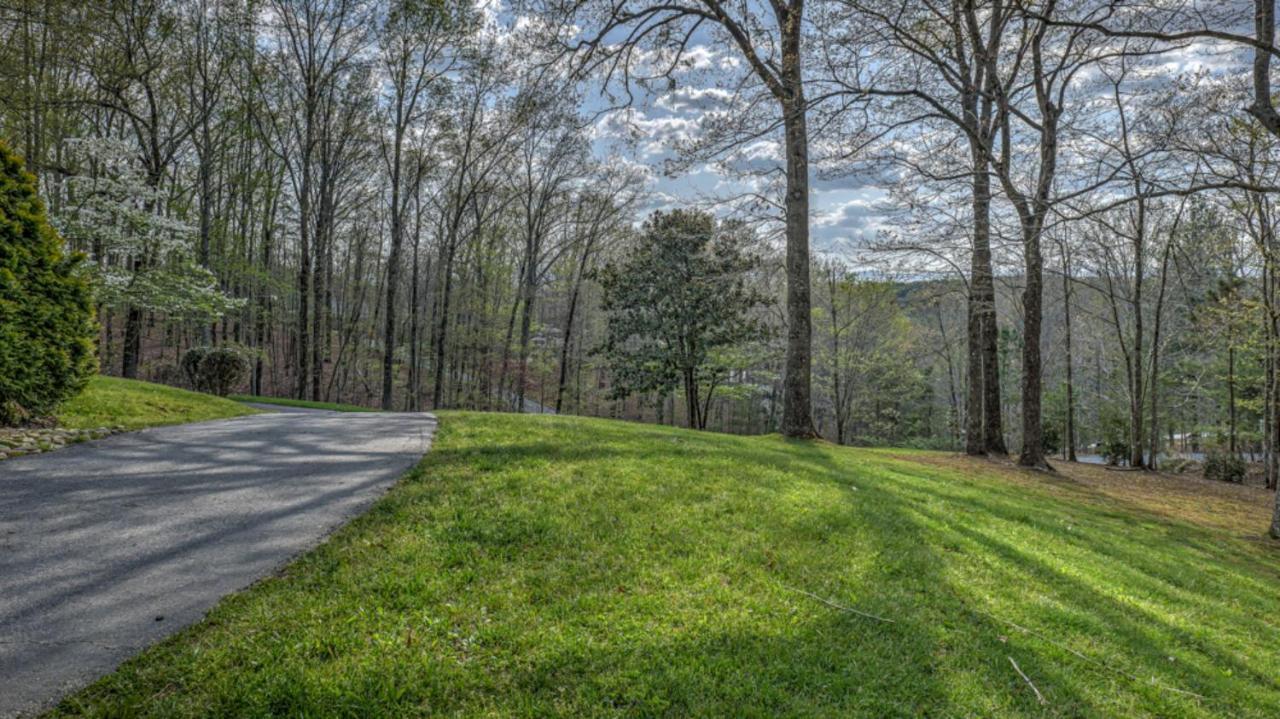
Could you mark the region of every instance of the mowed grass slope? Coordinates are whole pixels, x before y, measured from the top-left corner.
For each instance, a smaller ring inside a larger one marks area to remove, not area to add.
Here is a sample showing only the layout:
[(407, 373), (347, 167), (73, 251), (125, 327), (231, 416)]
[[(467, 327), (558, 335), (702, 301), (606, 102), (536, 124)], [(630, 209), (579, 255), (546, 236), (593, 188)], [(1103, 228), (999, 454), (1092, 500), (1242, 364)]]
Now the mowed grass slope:
[[(145, 653), (59, 707), (59, 714), (101, 716), (1088, 716), (1280, 716), (1280, 557), (1274, 545), (1125, 504), (1063, 480), (947, 466), (933, 454), (920, 463), (885, 452), (577, 418), (444, 413), (435, 446), (418, 469), (369, 512), (281, 574), (221, 603), (203, 623)], [(1011, 659), (1045, 698), (1042, 705)]]
[(147, 427), (227, 418), (256, 413), (254, 409), (229, 399), (146, 382), (96, 375), (83, 392), (63, 405), (57, 416), (60, 425), (72, 429), (93, 428), (118, 425), (131, 430)]

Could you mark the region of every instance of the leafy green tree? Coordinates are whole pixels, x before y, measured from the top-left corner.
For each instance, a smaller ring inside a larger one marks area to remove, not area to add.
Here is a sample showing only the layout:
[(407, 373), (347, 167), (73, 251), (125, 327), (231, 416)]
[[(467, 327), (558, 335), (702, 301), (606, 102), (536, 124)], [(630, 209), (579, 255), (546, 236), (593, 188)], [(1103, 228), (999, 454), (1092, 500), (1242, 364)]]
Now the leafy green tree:
[(1195, 317), (1202, 331), (1201, 340), (1209, 354), (1208, 368), (1215, 378), (1221, 405), (1225, 408), (1226, 418), (1225, 446), (1228, 452), (1234, 454), (1242, 450), (1241, 439), (1250, 434), (1249, 429), (1260, 418), (1263, 407), (1259, 399), (1265, 380), (1262, 374), (1264, 345), (1263, 330), (1264, 308), (1249, 292), (1244, 279), (1227, 271), (1206, 294), (1203, 302), (1196, 306)]
[(915, 409), (927, 390), (917, 359), (923, 354), (918, 337), (920, 333), (901, 305), (896, 284), (862, 279), (837, 261), (818, 266), (819, 285), (814, 313), (817, 332), (815, 366), (818, 385), (827, 387), (831, 406), (819, 408), (820, 425), (830, 414), (831, 424), (824, 428), (824, 434), (837, 443), (898, 442), (917, 435)]
[(727, 374), (726, 350), (761, 338), (764, 329), (753, 311), (769, 301), (749, 283), (749, 275), (759, 267), (760, 258), (744, 250), (744, 238), (736, 225), (718, 224), (711, 214), (694, 211), (654, 212), (644, 225), (639, 243), (619, 261), (606, 264), (596, 276), (603, 289), (603, 306), (607, 319), (606, 337), (600, 350), (612, 372), (614, 398), (650, 392), (663, 396), (683, 384), (689, 428), (705, 429), (712, 394)]
[(77, 269), (83, 257), (63, 254), (61, 239), (47, 220), (44, 205), (37, 196), (34, 177), (25, 171), (21, 160), (0, 141), (0, 424), (11, 425), (51, 414), (61, 402), (81, 391), (96, 369), (93, 344), (94, 330), (90, 285), (86, 276)]

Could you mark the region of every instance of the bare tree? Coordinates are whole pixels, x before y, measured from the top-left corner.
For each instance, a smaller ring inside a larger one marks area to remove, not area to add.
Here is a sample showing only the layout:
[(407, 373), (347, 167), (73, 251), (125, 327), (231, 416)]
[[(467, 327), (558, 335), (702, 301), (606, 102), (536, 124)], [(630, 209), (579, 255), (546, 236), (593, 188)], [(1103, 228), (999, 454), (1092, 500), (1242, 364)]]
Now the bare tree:
[(456, 260), (460, 249), (469, 238), (482, 231), (484, 218), (500, 206), (491, 200), (501, 182), (500, 174), (508, 162), (511, 139), (518, 125), (497, 107), (494, 93), (501, 85), (501, 77), (505, 70), (491, 42), (483, 41), (469, 51), (468, 72), (453, 98), (457, 113), (451, 125), (445, 128), (441, 139), (450, 161), (447, 177), (435, 198), (441, 223), (438, 251), (437, 271), (439, 275), (434, 333), (435, 354), (432, 408), (445, 407), (446, 350), (450, 326), (450, 311)]
[(997, 339), (998, 335), (991, 242), (991, 168), (993, 143), (1007, 108), (998, 104), (1001, 60), (1018, 55), (1025, 40), (1014, 32), (1013, 24), (1018, 15), (1018, 4), (999, 0), (916, 4), (875, 0), (841, 0), (851, 11), (835, 40), (845, 44), (866, 45), (876, 67), (862, 77), (860, 64), (851, 70), (846, 62), (835, 64), (832, 80), (841, 93), (873, 96), (893, 101), (888, 135), (895, 140), (904, 121), (920, 127), (938, 126), (960, 133), (968, 148), (968, 167), (938, 166), (945, 153), (922, 157), (895, 153), (891, 160), (935, 181), (951, 181), (963, 175), (970, 177), (971, 242), (968, 311), (968, 391), (966, 395), (966, 451), (970, 454), (1007, 454), (1002, 421)]
[[(764, 7), (713, 0), (561, 2), (552, 0), (535, 4), (554, 23), (564, 27), (583, 25), (583, 34), (564, 43), (575, 55), (576, 67), (583, 72), (599, 72), (607, 85), (618, 80), (629, 99), (633, 82), (673, 78), (693, 40), (702, 31), (715, 29), (749, 69), (749, 75), (768, 94), (777, 114), (771, 129), (781, 126), (785, 173), (784, 209), (787, 288), (786, 315), (787, 320), (781, 431), (789, 437), (814, 437), (811, 400), (811, 307), (809, 225), (810, 182), (808, 117), (810, 106), (805, 87), (806, 33), (804, 0), (777, 0)], [(653, 50), (659, 57), (655, 68), (643, 71), (645, 50)]]
[(316, 330), (322, 315), (314, 297), (323, 297), (323, 276), (316, 282), (316, 259), (323, 261), (324, 232), (331, 216), (323, 205), (325, 185), (332, 189), (333, 174), (325, 161), (334, 157), (325, 144), (330, 135), (325, 132), (340, 104), (336, 98), (346, 77), (359, 62), (367, 39), (368, 9), (361, 0), (272, 0), (277, 18), (275, 43), (280, 81), (274, 85), (280, 94), (278, 106), (256, 115), (283, 163), (297, 207), (299, 246), (297, 280), (298, 308), (295, 329), (296, 380), (295, 395), (302, 399), (310, 388), (315, 398), (323, 368), (315, 362), (320, 352), (311, 345), (322, 341)]
[[(384, 309), (381, 408), (392, 409), (394, 360), (397, 326), (397, 294), (399, 290), (408, 203), (416, 196), (426, 166), (422, 162), (410, 163), (410, 176), (406, 178), (406, 141), (411, 131), (431, 110), (426, 105), (433, 88), (455, 65), (455, 57), (445, 55), (469, 22), (464, 9), (399, 0), (388, 9), (380, 35), (380, 59), (387, 86), (383, 106), (391, 136), (383, 141), (382, 156), (390, 183), (389, 214), (390, 236)], [(418, 132), (419, 143), (427, 140), (431, 132)]]

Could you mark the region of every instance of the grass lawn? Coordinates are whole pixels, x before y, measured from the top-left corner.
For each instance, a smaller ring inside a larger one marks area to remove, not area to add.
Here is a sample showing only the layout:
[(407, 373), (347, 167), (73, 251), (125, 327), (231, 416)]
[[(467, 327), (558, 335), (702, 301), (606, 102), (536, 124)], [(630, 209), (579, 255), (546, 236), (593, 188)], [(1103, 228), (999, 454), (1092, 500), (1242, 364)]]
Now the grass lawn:
[[(418, 469), (371, 510), (283, 573), (221, 603), (204, 622), (148, 651), (59, 706), (58, 714), (101, 716), (867, 716), (1276, 717), (1280, 706), (1280, 548), (1259, 538), (1263, 527), (1208, 522), (1171, 504), (1104, 491), (1090, 484), (936, 454), (912, 455), (586, 419), (445, 412), (434, 448)], [(1266, 517), (1264, 492), (1244, 515)]]
[(355, 405), (336, 403), (301, 400), (286, 398), (245, 395), (230, 395), (229, 399), (239, 402), (249, 402), (280, 405), (294, 407), (320, 409), (345, 412), (376, 412), (380, 410)]
[(84, 392), (64, 404), (57, 416), (61, 426), (78, 429), (120, 425), (130, 430), (153, 426), (176, 424), (233, 417), (258, 412), (253, 409), (228, 399), (140, 381), (95, 375)]

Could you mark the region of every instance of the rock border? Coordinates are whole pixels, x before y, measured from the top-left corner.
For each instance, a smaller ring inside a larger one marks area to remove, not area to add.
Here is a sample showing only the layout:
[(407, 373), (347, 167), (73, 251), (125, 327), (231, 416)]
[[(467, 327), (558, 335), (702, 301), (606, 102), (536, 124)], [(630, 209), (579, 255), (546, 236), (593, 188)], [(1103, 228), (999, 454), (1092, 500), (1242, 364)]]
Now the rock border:
[(101, 438), (126, 431), (122, 425), (83, 429), (47, 428), (0, 428), (0, 460), (52, 451), (70, 445)]

